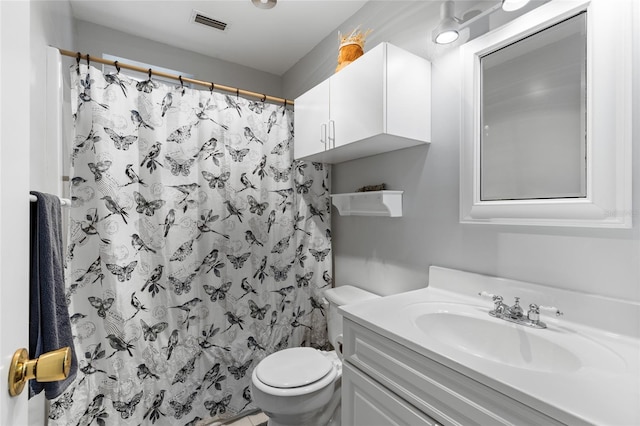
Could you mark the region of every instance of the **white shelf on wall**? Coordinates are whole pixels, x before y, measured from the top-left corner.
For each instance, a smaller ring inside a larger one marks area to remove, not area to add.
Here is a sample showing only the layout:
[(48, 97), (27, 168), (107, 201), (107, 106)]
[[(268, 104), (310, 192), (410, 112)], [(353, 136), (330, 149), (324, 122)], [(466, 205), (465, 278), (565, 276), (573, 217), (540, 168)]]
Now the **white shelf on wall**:
[(353, 215), (368, 216), (377, 216), (398, 217), (402, 217), (402, 197), (403, 191), (395, 191), (386, 190), (382, 191), (377, 191), (335, 194), (331, 195), (333, 205), (337, 208), (340, 215), (345, 216)]

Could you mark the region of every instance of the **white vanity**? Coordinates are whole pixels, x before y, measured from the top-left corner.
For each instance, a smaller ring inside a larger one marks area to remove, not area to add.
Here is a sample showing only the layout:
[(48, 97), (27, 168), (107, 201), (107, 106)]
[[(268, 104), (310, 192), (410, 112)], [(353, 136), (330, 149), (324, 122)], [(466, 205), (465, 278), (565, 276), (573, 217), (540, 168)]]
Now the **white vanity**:
[[(562, 424), (631, 425), (640, 424), (640, 304), (528, 283), (431, 266), (429, 287), (341, 308), (344, 319), (343, 424), (358, 426), (395, 425), (557, 425)], [(557, 307), (565, 314), (559, 317), (542, 312), (540, 319), (546, 323), (546, 329), (531, 328), (489, 316), (495, 302), (478, 294), (482, 291), (503, 296), (505, 304), (511, 305), (516, 297), (520, 297), (525, 316), (530, 303)]]

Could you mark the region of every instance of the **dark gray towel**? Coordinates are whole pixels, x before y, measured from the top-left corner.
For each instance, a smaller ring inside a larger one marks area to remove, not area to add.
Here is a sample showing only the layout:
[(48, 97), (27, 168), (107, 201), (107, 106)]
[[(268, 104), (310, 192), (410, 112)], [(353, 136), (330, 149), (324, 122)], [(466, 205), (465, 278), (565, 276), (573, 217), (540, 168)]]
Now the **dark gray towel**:
[(30, 216), (30, 241), (31, 245), (30, 274), (30, 312), (29, 355), (31, 360), (47, 352), (68, 346), (72, 349), (72, 364), (69, 376), (64, 381), (45, 383), (39, 383), (34, 380), (29, 381), (29, 398), (39, 393), (44, 389), (46, 399), (53, 399), (61, 395), (76, 376), (77, 366), (68, 309), (66, 305), (63, 265), (63, 253), (60, 199), (56, 196), (32, 191), (31, 194), (37, 196), (37, 202), (31, 203)]

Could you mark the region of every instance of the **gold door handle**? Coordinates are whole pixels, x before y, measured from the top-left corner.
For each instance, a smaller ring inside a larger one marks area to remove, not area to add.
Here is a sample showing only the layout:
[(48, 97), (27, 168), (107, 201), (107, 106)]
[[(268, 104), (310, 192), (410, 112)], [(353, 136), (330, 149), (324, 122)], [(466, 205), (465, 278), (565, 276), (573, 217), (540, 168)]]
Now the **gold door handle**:
[(29, 360), (28, 351), (23, 348), (17, 350), (14, 354), (10, 365), (8, 383), (9, 392), (11, 396), (16, 396), (20, 394), (28, 380), (34, 379), (39, 382), (50, 382), (64, 380), (68, 375), (71, 367), (72, 353), (70, 347), (66, 347), (43, 354), (39, 357), (33, 360)]

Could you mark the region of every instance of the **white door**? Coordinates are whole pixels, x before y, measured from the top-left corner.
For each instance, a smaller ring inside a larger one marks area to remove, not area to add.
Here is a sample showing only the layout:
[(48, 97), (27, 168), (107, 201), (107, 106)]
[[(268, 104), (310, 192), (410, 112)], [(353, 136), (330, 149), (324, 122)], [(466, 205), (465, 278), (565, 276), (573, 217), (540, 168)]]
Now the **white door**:
[(29, 227), (29, 153), (30, 105), (30, 39), (29, 35), (30, 7), (29, 2), (0, 2), (0, 425), (26, 425), (28, 421), (26, 390), (19, 397), (9, 397), (7, 384), (9, 363), (16, 349), (28, 347)]

